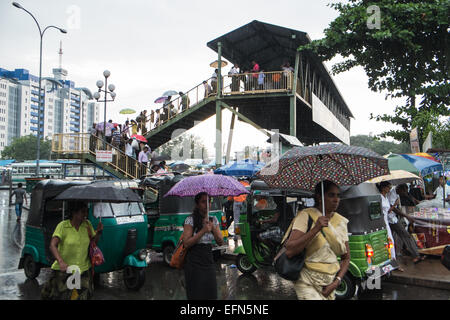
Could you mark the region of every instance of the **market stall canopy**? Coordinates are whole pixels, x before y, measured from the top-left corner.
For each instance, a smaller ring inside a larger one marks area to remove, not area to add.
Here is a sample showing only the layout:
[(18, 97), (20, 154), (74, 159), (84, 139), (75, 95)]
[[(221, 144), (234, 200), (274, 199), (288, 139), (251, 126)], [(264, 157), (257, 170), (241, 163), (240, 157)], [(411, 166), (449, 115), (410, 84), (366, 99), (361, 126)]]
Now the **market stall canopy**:
[(401, 156), (405, 158), (419, 170), (420, 170), (420, 175), (425, 176), (429, 174), (433, 174), (435, 172), (442, 172), (443, 170), (442, 164), (438, 162), (419, 156), (408, 154), (402, 154)]

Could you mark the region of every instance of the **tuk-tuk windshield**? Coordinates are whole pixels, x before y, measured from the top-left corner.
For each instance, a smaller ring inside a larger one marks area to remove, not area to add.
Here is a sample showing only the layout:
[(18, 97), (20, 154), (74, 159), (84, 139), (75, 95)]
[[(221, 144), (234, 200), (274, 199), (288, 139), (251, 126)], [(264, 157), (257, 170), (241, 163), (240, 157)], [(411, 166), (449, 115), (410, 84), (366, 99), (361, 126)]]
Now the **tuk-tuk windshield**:
[(103, 218), (112, 217), (129, 216), (140, 215), (144, 213), (144, 209), (141, 203), (133, 202), (127, 202), (125, 203), (95, 203), (94, 206), (94, 213), (93, 213), (96, 218), (102, 217)]

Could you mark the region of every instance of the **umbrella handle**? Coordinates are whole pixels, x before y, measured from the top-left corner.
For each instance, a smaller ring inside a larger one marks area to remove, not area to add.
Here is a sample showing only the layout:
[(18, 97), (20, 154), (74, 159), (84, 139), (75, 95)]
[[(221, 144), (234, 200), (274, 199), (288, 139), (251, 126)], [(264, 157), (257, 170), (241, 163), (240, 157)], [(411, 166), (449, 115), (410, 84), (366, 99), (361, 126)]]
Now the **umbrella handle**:
[(325, 216), (325, 210), (324, 195), (324, 190), (323, 179), (321, 182), (321, 189), (322, 205), (322, 215)]

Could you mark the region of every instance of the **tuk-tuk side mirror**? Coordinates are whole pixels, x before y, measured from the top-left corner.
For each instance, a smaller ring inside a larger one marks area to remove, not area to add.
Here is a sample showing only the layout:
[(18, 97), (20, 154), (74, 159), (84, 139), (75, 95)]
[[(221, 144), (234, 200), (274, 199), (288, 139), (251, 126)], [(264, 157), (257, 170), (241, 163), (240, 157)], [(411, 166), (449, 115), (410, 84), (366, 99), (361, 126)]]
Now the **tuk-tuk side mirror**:
[(369, 202), (369, 215), (371, 220), (376, 220), (381, 218), (381, 203), (378, 201), (373, 201)]

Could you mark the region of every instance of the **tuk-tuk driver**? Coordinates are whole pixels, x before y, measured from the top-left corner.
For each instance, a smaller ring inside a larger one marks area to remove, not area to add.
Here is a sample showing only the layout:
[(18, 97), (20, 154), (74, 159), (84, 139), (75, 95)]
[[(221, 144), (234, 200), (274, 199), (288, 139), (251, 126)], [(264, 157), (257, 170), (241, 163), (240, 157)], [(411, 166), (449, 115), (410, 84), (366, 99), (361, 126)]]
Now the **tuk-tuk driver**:
[(275, 242), (280, 243), (283, 237), (283, 233), (278, 225), (276, 225), (280, 216), (277, 206), (272, 197), (268, 197), (262, 195), (256, 191), (255, 196), (254, 211), (270, 210), (275, 211), (273, 215), (268, 219), (259, 219), (258, 221), (266, 230), (258, 234), (258, 238), (264, 242), (271, 240)]

